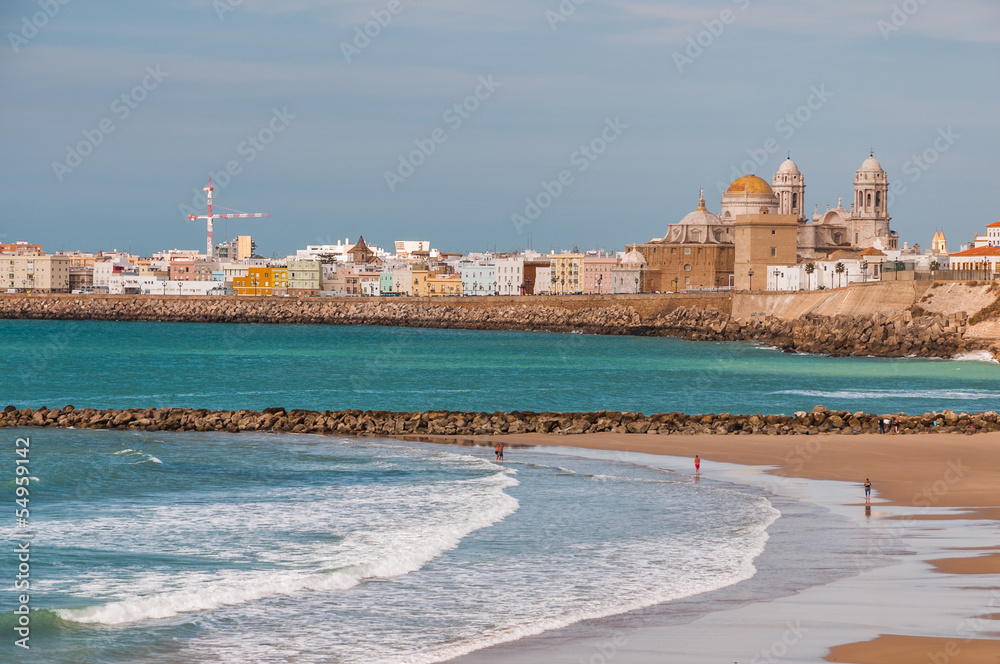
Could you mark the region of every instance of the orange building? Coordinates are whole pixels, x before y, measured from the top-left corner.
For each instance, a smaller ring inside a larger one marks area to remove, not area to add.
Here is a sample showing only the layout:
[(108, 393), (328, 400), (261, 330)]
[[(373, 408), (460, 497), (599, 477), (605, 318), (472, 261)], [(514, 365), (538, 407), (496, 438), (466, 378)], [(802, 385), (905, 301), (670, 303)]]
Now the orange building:
[(261, 296), (286, 295), (288, 287), (288, 269), (279, 267), (249, 267), (246, 277), (234, 277), (233, 287), (237, 296)]

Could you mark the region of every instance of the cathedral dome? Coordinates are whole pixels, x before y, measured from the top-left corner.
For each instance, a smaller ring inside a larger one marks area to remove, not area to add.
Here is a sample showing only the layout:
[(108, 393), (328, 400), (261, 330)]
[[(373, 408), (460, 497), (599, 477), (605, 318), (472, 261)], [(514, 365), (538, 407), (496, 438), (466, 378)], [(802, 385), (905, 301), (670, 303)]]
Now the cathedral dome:
[(882, 168), (879, 161), (871, 155), (867, 158), (866, 158), (859, 170), (862, 172), (883, 172)]
[(621, 265), (626, 266), (645, 266), (647, 262), (642, 254), (637, 250), (634, 249), (628, 252), (621, 261)]
[(780, 166), (778, 170), (778, 174), (799, 174), (800, 172), (796, 165), (794, 161), (793, 161), (788, 157)]
[(679, 225), (711, 225), (724, 223), (719, 217), (707, 210), (703, 190), (701, 191), (697, 209), (686, 215), (679, 223)]
[(770, 185), (762, 179), (754, 175), (748, 175), (738, 179), (731, 184), (726, 193), (726, 194), (773, 195), (773, 191)]

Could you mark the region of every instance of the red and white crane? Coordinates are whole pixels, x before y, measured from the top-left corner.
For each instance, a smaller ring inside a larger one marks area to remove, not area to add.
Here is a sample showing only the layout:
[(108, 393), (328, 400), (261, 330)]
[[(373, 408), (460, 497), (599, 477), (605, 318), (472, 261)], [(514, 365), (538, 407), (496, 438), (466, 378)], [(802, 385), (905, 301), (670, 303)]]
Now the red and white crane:
[(269, 213), (244, 213), (226, 208), (222, 208), (230, 212), (225, 214), (213, 214), (213, 193), (214, 189), (211, 177), (208, 186), (202, 189), (207, 192), (207, 214), (203, 215), (187, 215), (190, 220), (207, 219), (207, 257), (212, 258), (214, 254), (213, 233), (213, 220), (218, 219), (245, 218), (253, 218), (270, 217)]

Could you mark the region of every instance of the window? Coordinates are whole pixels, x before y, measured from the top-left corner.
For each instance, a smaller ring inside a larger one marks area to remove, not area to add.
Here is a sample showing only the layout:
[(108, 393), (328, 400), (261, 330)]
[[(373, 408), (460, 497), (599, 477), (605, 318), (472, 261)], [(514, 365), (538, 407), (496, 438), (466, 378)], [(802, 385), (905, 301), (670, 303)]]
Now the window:
[(684, 251), (685, 255), (687, 255), (691, 253), (691, 248), (689, 247), (685, 247)]
[(771, 249), (771, 257), (775, 257), (776, 255), (776, 249), (777, 248), (773, 247)]
[(776, 230), (772, 229), (771, 232), (772, 235), (775, 235), (776, 234)]

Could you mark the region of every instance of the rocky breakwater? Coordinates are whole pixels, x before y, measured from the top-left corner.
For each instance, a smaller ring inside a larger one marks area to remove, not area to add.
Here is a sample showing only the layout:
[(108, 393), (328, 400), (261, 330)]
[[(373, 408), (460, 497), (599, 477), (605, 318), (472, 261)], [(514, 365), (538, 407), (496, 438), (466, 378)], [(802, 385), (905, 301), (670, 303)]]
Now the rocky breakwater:
[(987, 350), (995, 356), (1000, 348), (995, 344), (964, 337), (967, 324), (966, 314), (913, 316), (908, 311), (893, 315), (878, 314), (870, 317), (846, 316), (831, 317), (808, 315), (789, 321), (771, 317), (752, 318), (749, 322), (741, 322), (714, 310), (679, 309), (652, 322), (651, 327), (669, 335), (700, 341), (755, 341), (791, 351), (832, 355), (889, 356), (899, 357), (912, 356), (949, 358), (965, 352)]
[(69, 427), (93, 429), (128, 429), (152, 431), (222, 431), (226, 432), (257, 431), (397, 437), (448, 435), (496, 435), (530, 433), (565, 435), (603, 432), (644, 435), (847, 434), (878, 432), (880, 417), (896, 417), (900, 434), (939, 433), (977, 433), (1000, 430), (997, 412), (971, 414), (948, 411), (918, 415), (879, 415), (860, 412), (831, 411), (822, 406), (790, 416), (757, 414), (753, 415), (664, 413), (646, 416), (640, 413), (602, 411), (585, 413), (485, 412), (436, 411), (421, 412), (286, 410), (282, 408), (270, 408), (260, 412), (251, 410), (221, 411), (180, 408), (105, 410), (74, 407), (23, 409), (7, 406), (0, 415), (0, 427)]
[(372, 325), (492, 330), (535, 330), (620, 335), (674, 336), (697, 341), (756, 341), (792, 351), (837, 355), (948, 357), (972, 350), (999, 350), (996, 342), (965, 338), (966, 314), (913, 316), (910, 312), (866, 317), (807, 315), (790, 321), (772, 317), (755, 317), (743, 322), (711, 306), (649, 307), (650, 300), (547, 298), (465, 298), (439, 304), (432, 300), (292, 298), (166, 298), (143, 296), (0, 296), (0, 318), (233, 323)]
[(218, 297), (165, 298), (144, 296), (102, 296), (0, 297), (0, 318), (27, 319), (140, 321), (219, 323), (370, 325), (461, 329), (575, 331), (598, 334), (631, 334), (643, 328), (643, 319), (633, 307), (615, 302), (596, 302), (590, 306), (570, 308), (556, 304), (520, 303), (498, 298), (494, 303), (484, 306), (480, 298), (468, 298), (469, 304), (440, 304), (424, 301), (401, 301), (395, 298), (324, 298)]

